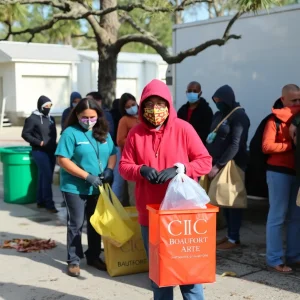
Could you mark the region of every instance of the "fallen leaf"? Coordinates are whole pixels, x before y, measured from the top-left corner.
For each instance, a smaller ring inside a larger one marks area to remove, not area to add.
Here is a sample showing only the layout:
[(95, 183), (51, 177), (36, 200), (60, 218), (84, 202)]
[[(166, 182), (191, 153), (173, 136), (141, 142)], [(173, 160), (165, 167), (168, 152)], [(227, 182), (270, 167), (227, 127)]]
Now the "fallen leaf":
[(224, 272), (221, 276), (222, 277), (236, 277), (237, 275), (235, 272), (228, 271)]

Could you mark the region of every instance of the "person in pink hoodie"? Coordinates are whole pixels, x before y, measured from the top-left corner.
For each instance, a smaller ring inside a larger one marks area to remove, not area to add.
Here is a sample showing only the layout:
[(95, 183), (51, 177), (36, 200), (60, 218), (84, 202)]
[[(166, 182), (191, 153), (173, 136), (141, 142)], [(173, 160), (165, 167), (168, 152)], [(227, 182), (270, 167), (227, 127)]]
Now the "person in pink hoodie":
[[(201, 176), (208, 174), (212, 167), (212, 159), (195, 130), (190, 124), (178, 118), (172, 103), (172, 97), (166, 84), (158, 80), (152, 80), (144, 89), (141, 98), (139, 110), (139, 114), (140, 124), (136, 125), (129, 133), (123, 150), (119, 168), (120, 174), (126, 180), (132, 181), (136, 182), (135, 194), (136, 198), (136, 205), (139, 215), (139, 222), (141, 225), (143, 238), (146, 251), (148, 256), (149, 232), (149, 227), (148, 212), (146, 208), (146, 204), (160, 204), (165, 196), (169, 181), (177, 175), (177, 168), (173, 165), (176, 163), (181, 163), (185, 165), (186, 175), (196, 180)], [(181, 292), (184, 298), (188, 300), (200, 300), (204, 299), (202, 284), (180, 286)], [(173, 287), (167, 287), (159, 288), (154, 282), (152, 285), (155, 300), (169, 300), (173, 299)]]

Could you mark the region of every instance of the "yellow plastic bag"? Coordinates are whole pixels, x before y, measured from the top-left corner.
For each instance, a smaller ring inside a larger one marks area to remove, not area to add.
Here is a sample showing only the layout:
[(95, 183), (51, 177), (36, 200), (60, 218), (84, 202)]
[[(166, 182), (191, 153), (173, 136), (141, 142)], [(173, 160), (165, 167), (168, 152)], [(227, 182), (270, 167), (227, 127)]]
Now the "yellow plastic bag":
[(104, 240), (104, 244), (105, 260), (107, 268), (107, 271), (111, 277), (140, 273), (148, 271), (148, 261), (144, 247), (140, 226), (137, 220), (137, 212), (135, 207), (126, 207), (125, 209), (129, 214), (135, 226), (134, 231), (134, 236), (127, 242), (121, 247), (116, 247), (110, 243), (106, 240)]
[(94, 214), (91, 216), (90, 221), (92, 225), (98, 234), (102, 236), (104, 240), (106, 239), (117, 247), (121, 247), (123, 245), (133, 237), (134, 233), (134, 224), (128, 214), (115, 195), (112, 191), (109, 185), (105, 185), (105, 189), (102, 185), (100, 188), (100, 194)]

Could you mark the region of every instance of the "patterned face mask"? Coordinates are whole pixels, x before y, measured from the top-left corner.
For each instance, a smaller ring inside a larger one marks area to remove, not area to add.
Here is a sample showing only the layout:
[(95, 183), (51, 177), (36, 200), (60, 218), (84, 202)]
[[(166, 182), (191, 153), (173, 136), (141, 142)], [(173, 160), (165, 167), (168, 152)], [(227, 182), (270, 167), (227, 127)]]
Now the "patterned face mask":
[(154, 107), (152, 108), (144, 108), (144, 115), (143, 115), (146, 120), (155, 126), (159, 126), (163, 124), (169, 115), (168, 107), (162, 107), (154, 105)]

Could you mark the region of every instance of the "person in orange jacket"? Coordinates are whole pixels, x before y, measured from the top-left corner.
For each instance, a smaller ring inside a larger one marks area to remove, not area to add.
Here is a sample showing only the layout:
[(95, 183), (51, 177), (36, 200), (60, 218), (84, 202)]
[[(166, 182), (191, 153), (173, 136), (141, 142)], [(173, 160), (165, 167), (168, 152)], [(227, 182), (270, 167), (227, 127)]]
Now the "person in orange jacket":
[[(299, 237), (300, 231), (300, 208), (296, 204), (296, 199), (300, 184), (296, 178), (295, 163), (295, 152), (292, 139), (289, 133), (289, 129), (293, 116), (300, 112), (300, 91), (298, 86), (289, 83), (282, 90), (282, 95), (281, 100), (284, 107), (280, 109), (273, 109), (273, 116), (267, 121), (264, 132), (262, 147), (263, 152), (269, 156), (267, 160), (267, 179), (269, 194), (269, 205), (270, 205), (267, 222), (267, 249), (266, 258), (269, 269), (278, 272), (287, 274), (292, 272), (292, 266), (300, 267), (300, 241)], [(285, 255), (283, 249), (282, 230), (285, 220), (287, 223), (287, 247)], [(278, 120), (280, 124), (279, 128), (275, 125)]]
[[(134, 96), (129, 93), (124, 93), (120, 99), (120, 110), (122, 117), (119, 122), (117, 133), (117, 145), (122, 151), (124, 147), (130, 130), (140, 122), (138, 114), (138, 105)], [(132, 181), (127, 181), (125, 186), (125, 190), (127, 189), (129, 201), (130, 206), (135, 206), (135, 194), (134, 196), (135, 183)]]

